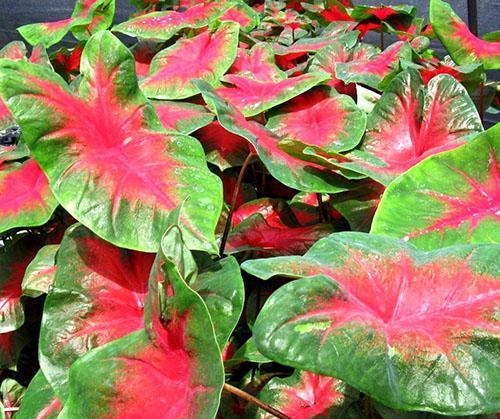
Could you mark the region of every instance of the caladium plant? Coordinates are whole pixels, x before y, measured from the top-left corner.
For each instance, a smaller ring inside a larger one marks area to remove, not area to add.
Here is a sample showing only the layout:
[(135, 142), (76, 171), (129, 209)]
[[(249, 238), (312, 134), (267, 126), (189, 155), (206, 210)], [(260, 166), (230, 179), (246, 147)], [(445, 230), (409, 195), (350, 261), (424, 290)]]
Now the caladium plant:
[[(18, 29), (28, 46), (18, 38), (0, 48), (0, 414), (4, 418), (288, 418), (391, 419), (461, 417), (492, 419), (500, 410), (499, 379), (500, 229), (499, 126), (483, 126), (485, 115), (493, 116), (499, 104), (493, 69), (499, 69), (499, 32), (477, 38), (443, 0), (430, 0), (428, 13), (410, 5), (366, 5), (352, 0), (258, 1), (228, 0), (130, 0), (135, 9), (124, 23), (115, 20), (115, 0), (76, 0), (72, 14), (60, 22), (27, 23)], [(443, 58), (432, 49), (440, 40), (448, 55)]]

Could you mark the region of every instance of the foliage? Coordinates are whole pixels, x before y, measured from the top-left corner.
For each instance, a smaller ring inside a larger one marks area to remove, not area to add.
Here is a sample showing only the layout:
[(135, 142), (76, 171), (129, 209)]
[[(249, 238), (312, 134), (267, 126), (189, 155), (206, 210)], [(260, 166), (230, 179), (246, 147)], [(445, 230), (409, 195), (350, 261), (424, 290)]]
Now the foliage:
[[(485, 112), (498, 112), (498, 88), (485, 71), (500, 69), (500, 43), (496, 32), (478, 39), (443, 0), (430, 0), (428, 24), (413, 6), (363, 6), (349, 0), (287, 1), (201, 1), (131, 0), (137, 11), (125, 22), (114, 23), (115, 0), (78, 0), (69, 19), (25, 25), (18, 30), (30, 47), (16, 40), (0, 49), (0, 323), (1, 413), (5, 418), (299, 418), (435, 418), (440, 416), (490, 418), (500, 410), (499, 342), (500, 266), (500, 126), (483, 127)], [(450, 56), (441, 57), (430, 47), (432, 39), (443, 44)], [(67, 35), (77, 38), (73, 48), (57, 47)], [(381, 45), (366, 42), (376, 33)]]

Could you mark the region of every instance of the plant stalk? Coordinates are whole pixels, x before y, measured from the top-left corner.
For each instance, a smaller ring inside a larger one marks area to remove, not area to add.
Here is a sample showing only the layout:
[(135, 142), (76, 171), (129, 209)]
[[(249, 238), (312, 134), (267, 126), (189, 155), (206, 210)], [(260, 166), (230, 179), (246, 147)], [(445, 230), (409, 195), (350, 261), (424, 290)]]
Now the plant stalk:
[(235, 395), (248, 402), (256, 405), (262, 409), (281, 419), (292, 419), (283, 413), (246, 392), (229, 384), (225, 383), (224, 386), (224, 390)]
[(482, 123), (484, 123), (484, 82), (481, 82), (480, 86), (479, 87), (480, 91), (479, 92), (480, 96), (479, 97), (479, 112), (480, 118)]
[(252, 158), (255, 154), (251, 151), (246, 158), (240, 170), (234, 189), (231, 200), (229, 213), (226, 222), (219, 250), (220, 257), (223, 257), (228, 237), (231, 227), (233, 214), (235, 209), (237, 197), (247, 168)]

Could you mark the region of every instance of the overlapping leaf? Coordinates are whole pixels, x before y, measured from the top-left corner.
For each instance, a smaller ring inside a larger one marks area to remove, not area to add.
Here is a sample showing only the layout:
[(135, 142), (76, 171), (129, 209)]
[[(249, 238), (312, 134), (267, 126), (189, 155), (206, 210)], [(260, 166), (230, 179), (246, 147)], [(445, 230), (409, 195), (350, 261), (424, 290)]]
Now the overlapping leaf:
[(485, 69), (500, 69), (500, 42), (483, 40), (473, 35), (465, 23), (458, 17), (449, 4), (441, 0), (430, 0), (430, 21), (435, 32), (455, 62), (458, 64), (482, 63)]
[(55, 260), (59, 245), (46, 245), (40, 249), (36, 255), (26, 268), (22, 282), (22, 287), (23, 295), (31, 297), (37, 297), (48, 292), (49, 287), (53, 284), (57, 267), (55, 263)]
[(394, 178), (430, 155), (455, 148), (463, 144), (473, 136), (482, 131), (481, 121), (473, 103), (466, 91), (454, 78), (448, 75), (441, 75), (433, 78), (425, 88), (419, 74), (414, 70), (406, 70), (394, 79), (375, 106), (368, 118), (367, 129), (359, 150), (349, 153), (352, 163), (341, 163), (344, 167), (364, 173), (381, 183), (387, 184)]
[(209, 112), (206, 108), (200, 105), (182, 102), (168, 101), (152, 101), (153, 104), (157, 113), (161, 123), (166, 129), (180, 132), (185, 134), (189, 134), (209, 124), (214, 119), (214, 115)]
[(165, 227), (169, 213), (188, 197), (181, 220), (186, 239), (192, 248), (214, 250), (213, 233), (221, 203), (220, 182), (208, 171), (201, 146), (191, 137), (165, 132), (151, 106), (140, 92), (135, 77), (133, 56), (110, 32), (99, 32), (88, 41), (82, 56), (82, 78), (79, 86), (81, 97), (75, 96), (60, 77), (44, 68), (21, 62), (3, 61), (0, 65), (0, 90), (22, 128), (24, 137), (37, 161), (48, 176), (52, 191), (60, 203), (77, 219), (107, 240), (120, 246), (148, 251), (155, 251)]
[(228, 2), (207, 1), (196, 5), (187, 9), (183, 12), (176, 11), (156, 12), (146, 14), (116, 25), (113, 30), (127, 35), (145, 38), (152, 38), (160, 40), (168, 40), (178, 32), (185, 28), (201, 28), (206, 26), (210, 23), (215, 20), (229, 8), (232, 4)]
[(0, 167), (0, 233), (16, 227), (25, 227), (38, 226), (44, 224), (51, 216), (58, 204), (56, 199), (50, 190), (47, 178), (35, 160), (30, 159), (23, 163), (14, 163)]
[(237, 108), (243, 115), (247, 117), (256, 115), (280, 104), (284, 103), (328, 79), (327, 74), (320, 72), (306, 74), (275, 82), (261, 81), (251, 78), (238, 75), (226, 75), (224, 80), (232, 84), (232, 86), (216, 88), (216, 92), (233, 106)]
[(265, 356), (284, 364), (339, 378), (387, 406), (408, 410), (422, 410), (459, 415), (496, 412), (498, 407), (498, 377), (495, 371), (494, 361), (498, 339), (498, 322), (496, 315), (499, 299), (500, 245), (485, 245), (448, 247), (431, 253), (422, 252), (401, 240), (361, 233), (338, 233), (317, 242), (304, 257), (286, 257), (245, 262), (242, 267), (252, 274), (262, 277), (280, 274), (296, 277), (306, 277), (283, 286), (267, 301), (254, 326), (254, 336), (258, 348)]
[(280, 148), (281, 139), (263, 126), (253, 121), (247, 121), (239, 111), (226, 102), (205, 83), (197, 82), (199, 88), (208, 104), (214, 106), (219, 121), (223, 127), (232, 132), (247, 139), (255, 148), (259, 156), (270, 172), (276, 179), (288, 186), (299, 190), (315, 192), (338, 192), (346, 189), (349, 183), (336, 174), (320, 165), (302, 160), (291, 155)]
[(71, 30), (78, 39), (86, 39), (92, 34), (109, 27), (113, 20), (115, 8), (115, 0), (77, 0), (74, 10), (70, 18), (58, 21), (42, 23), (37, 23), (21, 26), (18, 30), (25, 40), (32, 45), (41, 44), (47, 48), (61, 41), (68, 32)]
[[(150, 282), (145, 330), (138, 331), (88, 353), (73, 365), (70, 372), (70, 396), (62, 412), (63, 417), (120, 417), (124, 416), (157, 418), (166, 417), (215, 417), (224, 380), (221, 357), (207, 308), (203, 301), (186, 283), (182, 274), (183, 268), (176, 265), (177, 256), (181, 250), (182, 241), (178, 227), (172, 227), (167, 232), (162, 243), (162, 249), (155, 262)], [(94, 403), (98, 397), (100, 403)]]
[(356, 105), (350, 97), (343, 95), (338, 95), (326, 89), (316, 89), (305, 93), (289, 101), (280, 107), (279, 111), (270, 118), (266, 126), (278, 135), (289, 140), (318, 147), (328, 152), (335, 152), (349, 150), (355, 147), (359, 142), (364, 133), (366, 126), (366, 114), (360, 109)]
[[(291, 377), (283, 378), (274, 378), (268, 382), (259, 394), (259, 398), (277, 409), (284, 414), (297, 419), (306, 419), (319, 417), (338, 418), (347, 418), (354, 419), (363, 417), (361, 410), (355, 404), (358, 396), (356, 392), (349, 388), (342, 382), (332, 377), (323, 376), (306, 371), (296, 370)], [(258, 418), (272, 419), (270, 414), (259, 411)]]
[(475, 243), (500, 243), (500, 126), (496, 126), (483, 133), (472, 141), (457, 149), (431, 157), (413, 168), (389, 186), (374, 219), (372, 233), (404, 238), (418, 247), (428, 250), (456, 244)]
[(31, 419), (35, 418), (40, 419), (56, 419), (62, 408), (62, 405), (40, 369), (30, 383), (24, 396), (24, 398), (16, 417), (22, 419)]
[(78, 225), (68, 230), (62, 243), (57, 258), (58, 267), (54, 283), (47, 296), (41, 330), (39, 351), (40, 363), (44, 374), (60, 399), (65, 400), (68, 396), (68, 371), (73, 362), (91, 349), (127, 335), (143, 328), (143, 313), (148, 285), (148, 279), (154, 256), (150, 254), (130, 251), (118, 248), (99, 238), (83, 226)]
[(235, 60), (238, 41), (239, 25), (230, 22), (221, 24), (217, 30), (213, 32), (206, 31), (192, 38), (181, 39), (172, 46), (161, 51), (154, 57), (151, 63), (149, 76), (141, 81), (140, 86), (147, 97), (160, 99), (181, 99), (195, 95), (198, 91), (191, 82), (194, 78), (204, 80), (212, 84), (217, 83)]

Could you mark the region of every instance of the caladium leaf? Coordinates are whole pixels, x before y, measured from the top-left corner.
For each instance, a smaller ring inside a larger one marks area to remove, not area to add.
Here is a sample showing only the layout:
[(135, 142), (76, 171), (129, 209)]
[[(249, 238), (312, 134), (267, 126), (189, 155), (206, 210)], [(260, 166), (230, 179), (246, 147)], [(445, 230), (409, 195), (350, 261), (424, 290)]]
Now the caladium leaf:
[(180, 132), (185, 134), (189, 134), (209, 124), (214, 119), (214, 115), (207, 110), (206, 108), (200, 105), (183, 102), (167, 101), (152, 101), (161, 123), (166, 129)]
[(30, 24), (19, 27), (18, 30), (25, 40), (32, 45), (41, 44), (47, 48), (61, 41), (69, 31), (73, 31), (75, 35), (78, 39), (86, 39), (91, 34), (107, 28), (112, 22), (114, 16), (115, 4), (115, 0), (77, 0), (71, 17), (63, 20), (51, 22)]
[(229, 235), (226, 247), (226, 253), (233, 253), (250, 250), (258, 251), (268, 255), (279, 255), (304, 254), (317, 240), (330, 234), (335, 230), (331, 224), (317, 224), (302, 226), (297, 222), (293, 213), (284, 201), (264, 199), (266, 198), (244, 204), (236, 210), (233, 216), (233, 228)]
[(222, 350), (228, 342), (229, 338), (240, 318), (243, 309), (245, 292), (244, 285), (238, 262), (232, 257), (228, 257), (217, 261), (215, 261), (203, 267), (202, 271), (193, 279), (189, 282), (189, 286), (200, 295), (206, 305), (214, 326), (216, 339), (220, 349)]
[(46, 298), (40, 336), (39, 353), (40, 364), (43, 372), (59, 398), (63, 401), (68, 398), (68, 372), (71, 364), (91, 349), (122, 337), (143, 327), (143, 314), (150, 270), (154, 258), (153, 254), (142, 253), (120, 249), (99, 238), (83, 226), (77, 224), (69, 228), (61, 244), (57, 258), (58, 267), (54, 283)]
[(249, 6), (243, 2), (237, 2), (234, 6), (225, 11), (217, 20), (224, 21), (230, 21), (238, 23), (244, 32), (249, 32), (259, 24), (260, 20), (258, 13), (256, 12)]
[(238, 74), (247, 77), (264, 82), (278, 82), (287, 78), (286, 73), (281, 70), (276, 65), (272, 48), (267, 43), (257, 43), (249, 50), (240, 48), (238, 49), (236, 58), (230, 69), (230, 73)]
[[(62, 413), (62, 417), (145, 417), (215, 417), (224, 380), (222, 361), (208, 311), (201, 297), (187, 285), (175, 262), (179, 249), (175, 248), (183, 243), (177, 227), (171, 227), (167, 231), (162, 242), (162, 249), (155, 262), (151, 277), (146, 320), (147, 329), (133, 333), (102, 347), (89, 352), (71, 367), (70, 376), (71, 393)], [(97, 397), (100, 403), (94, 403)]]
[(415, 16), (417, 10), (415, 6), (406, 5), (390, 6), (366, 6), (360, 5), (354, 7), (350, 12), (350, 16), (356, 20), (361, 21), (366, 20), (371, 18), (375, 18), (379, 20), (386, 20), (391, 17), (399, 15), (406, 16)]
[(219, 121), (224, 128), (248, 140), (255, 148), (259, 156), (268, 170), (277, 180), (290, 187), (302, 191), (333, 193), (345, 190), (349, 186), (349, 182), (332, 172), (319, 165), (301, 160), (285, 152), (279, 145), (281, 139), (263, 126), (253, 121), (247, 121), (243, 115), (220, 96), (207, 84), (200, 81), (196, 83), (206, 102), (214, 107)]
[(339, 164), (352, 170), (361, 172), (386, 185), (397, 176), (428, 156), (451, 149), (463, 144), (472, 136), (482, 131), (482, 123), (475, 107), (464, 88), (450, 75), (442, 75), (432, 78), (426, 89), (416, 70), (409, 69), (397, 76), (385, 91), (368, 118), (367, 129), (359, 150), (348, 153), (353, 162)]
[(38, 226), (44, 224), (51, 216), (58, 204), (56, 199), (50, 190), (47, 178), (35, 160), (30, 159), (22, 163), (14, 163), (0, 167), (0, 233), (16, 227), (25, 227)]
[(383, 89), (394, 75), (400, 70), (400, 60), (404, 60), (411, 61), (412, 50), (408, 43), (400, 41), (392, 45), (382, 52), (367, 59), (347, 62), (340, 62), (335, 65), (336, 77), (346, 83), (360, 83), (378, 89)]
[(500, 239), (500, 125), (491, 128), (463, 146), (450, 151), (433, 156), (417, 165), (392, 183), (385, 193), (375, 217), (372, 229), (372, 233), (404, 238), (420, 248), (428, 250), (456, 244), (473, 243), (499, 243)]
[(2, 411), (2, 417), (9, 419), (12, 417), (12, 409), (17, 410), (22, 402), (26, 391), (26, 388), (20, 384), (15, 380), (11, 378), (5, 378), (2, 382), (0, 388), (2, 399), (1, 407)]
[(268, 363), (272, 361), (264, 356), (257, 350), (254, 339), (250, 337), (244, 344), (240, 346), (234, 354), (229, 359), (225, 361), (224, 366), (230, 368), (243, 362), (264, 363)]
[(37, 297), (48, 292), (49, 287), (53, 284), (57, 268), (55, 260), (59, 245), (46, 245), (40, 249), (32, 261), (30, 262), (25, 271), (21, 286), (24, 295), (31, 297)]
[(255, 79), (233, 74), (226, 75), (224, 79), (233, 85), (230, 87), (221, 87), (217, 88), (216, 92), (241, 112), (246, 117), (253, 116), (285, 102), (298, 95), (327, 80), (328, 76), (326, 73), (318, 72), (301, 75), (276, 82), (259, 81)]
[(373, 218), (380, 202), (382, 195), (385, 189), (383, 185), (371, 179), (367, 179), (359, 182), (356, 187), (349, 191), (332, 196), (333, 204), (334, 208), (347, 220), (352, 230), (366, 232), (370, 230)]
[(190, 82), (194, 79), (201, 79), (213, 84), (217, 83), (235, 60), (238, 43), (239, 26), (231, 22), (227, 22), (220, 25), (214, 32), (206, 31), (192, 38), (181, 39), (172, 46), (161, 51), (154, 57), (151, 63), (149, 76), (141, 81), (140, 86), (147, 97), (161, 99), (182, 99), (198, 94), (196, 87)]
[(241, 267), (256, 276), (280, 273), (297, 277), (307, 277), (287, 284), (276, 291), (267, 301), (254, 326), (253, 333), (258, 348), (263, 354), (280, 363), (339, 378), (386, 406), (404, 410), (420, 410), (459, 415), (496, 412), (498, 408), (498, 380), (493, 362), (498, 341), (498, 320), (495, 315), (499, 302), (499, 276), (500, 245), (454, 246), (426, 253), (401, 240), (362, 233), (349, 232), (334, 234), (318, 242), (302, 257), (247, 261)]
[(465, 23), (458, 17), (449, 4), (441, 0), (431, 0), (430, 5), (430, 22), (436, 34), (445, 47), (448, 52), (457, 64), (468, 64), (478, 62), (482, 63), (485, 69), (500, 69), (500, 41), (492, 42), (480, 39), (473, 35)]
[(36, 253), (37, 249), (35, 243), (31, 243), (30, 239), (20, 239), (0, 250), (0, 333), (4, 333), (13, 331), (19, 328), (24, 322), (24, 316), (23, 307), (21, 301), (22, 292), (21, 285), (26, 268)]
[[(284, 414), (298, 419), (320, 418), (318, 417), (360, 419), (364, 417), (361, 410), (356, 404), (358, 394), (336, 378), (319, 375), (308, 371), (297, 370), (288, 378), (272, 378), (265, 386), (259, 394), (259, 399), (277, 409)], [(272, 417), (269, 413), (259, 410), (257, 417), (271, 419)]]
[(152, 107), (140, 92), (135, 78), (133, 57), (123, 44), (109, 32), (103, 31), (93, 36), (86, 44), (81, 64), (82, 78), (78, 88), (82, 97), (75, 96), (59, 76), (45, 68), (22, 62), (4, 61), (0, 64), (0, 90), (23, 130), (23, 136), (33, 155), (47, 175), (53, 193), (64, 208), (73, 216), (106, 240), (123, 247), (147, 251), (156, 251), (170, 212), (188, 197), (181, 220), (185, 236), (190, 247), (215, 251), (214, 231), (221, 205), (221, 186), (217, 177), (208, 171), (202, 148), (195, 139), (179, 134), (167, 133), (161, 125)]
[(229, 2), (217, 2), (207, 1), (188, 8), (183, 12), (174, 11), (160, 12), (155, 12), (140, 16), (114, 26), (112, 30), (118, 32), (128, 35), (143, 38), (152, 38), (160, 40), (168, 40), (178, 32), (185, 28), (201, 28), (207, 26), (233, 5)]
[(329, 89), (315, 89), (298, 96), (284, 104), (268, 121), (266, 126), (278, 135), (289, 140), (319, 147), (328, 152), (338, 152), (352, 149), (359, 143), (366, 127), (366, 114), (356, 106), (355, 102), (348, 96), (336, 94)]
[(224, 170), (231, 167), (242, 166), (250, 151), (251, 146), (246, 139), (229, 131), (222, 127), (218, 121), (213, 122), (197, 131), (194, 135), (203, 145), (206, 155), (207, 161)]
[(12, 41), (0, 49), (0, 58), (5, 58), (13, 60), (25, 60), (27, 53), (26, 45), (21, 41)]
[(23, 419), (56, 419), (62, 408), (62, 405), (44, 376), (42, 371), (40, 369), (30, 383), (25, 394), (19, 410), (16, 415), (16, 418)]

